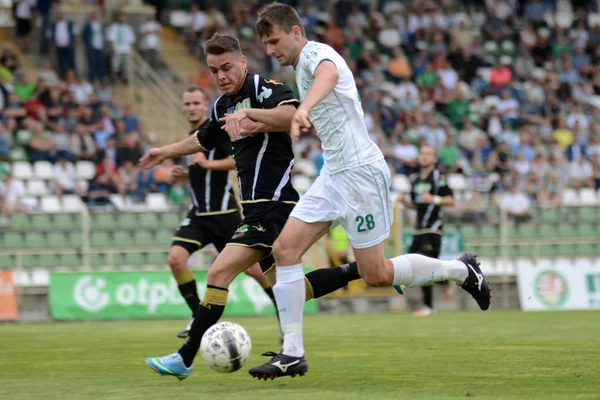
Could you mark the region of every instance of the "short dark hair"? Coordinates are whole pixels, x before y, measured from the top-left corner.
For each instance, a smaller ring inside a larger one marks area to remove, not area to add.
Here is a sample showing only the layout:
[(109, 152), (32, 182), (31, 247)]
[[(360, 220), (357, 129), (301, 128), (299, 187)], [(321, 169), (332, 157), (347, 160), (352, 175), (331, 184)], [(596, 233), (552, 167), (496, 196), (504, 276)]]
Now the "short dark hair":
[(205, 99), (207, 97), (205, 91), (200, 87), (197, 85), (194, 84), (187, 86), (184, 91), (184, 93), (188, 93), (201, 92)]
[(241, 47), (239, 41), (235, 37), (228, 35), (216, 33), (206, 42), (205, 49), (205, 53), (212, 55), (220, 55), (226, 53), (236, 53), (241, 54)]
[(292, 7), (288, 5), (277, 3), (273, 3), (266, 6), (259, 12), (256, 24), (256, 32), (261, 38), (271, 33), (275, 26), (276, 27), (288, 35), (291, 31), (293, 26), (298, 26), (301, 30), (303, 36), (306, 36), (304, 27), (296, 10)]

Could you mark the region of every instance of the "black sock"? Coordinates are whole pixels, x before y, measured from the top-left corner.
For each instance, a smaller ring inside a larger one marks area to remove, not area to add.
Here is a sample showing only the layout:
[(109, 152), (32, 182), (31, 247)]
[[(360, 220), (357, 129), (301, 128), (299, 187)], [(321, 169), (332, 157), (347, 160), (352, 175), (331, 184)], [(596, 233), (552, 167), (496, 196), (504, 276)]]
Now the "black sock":
[(193, 317), (196, 313), (200, 304), (200, 300), (198, 295), (196, 282), (197, 281), (193, 280), (177, 286), (182, 296), (185, 300), (188, 306), (192, 312)]
[(423, 297), (423, 301), (425, 306), (431, 308), (429, 309), (433, 309), (433, 286), (431, 285), (429, 286), (423, 286), (422, 289)]
[(199, 349), (202, 337), (207, 330), (219, 320), (223, 313), (227, 299), (228, 289), (218, 287), (211, 285), (207, 285), (207, 290), (202, 301), (199, 306), (194, 319), (188, 338), (183, 346), (180, 348), (179, 353), (182, 357), (185, 364), (188, 367), (193, 364), (193, 361)]
[(348, 282), (361, 278), (358, 272), (356, 261), (337, 267), (317, 269), (305, 275), (306, 295), (306, 299), (318, 298), (344, 287), (347, 286)]

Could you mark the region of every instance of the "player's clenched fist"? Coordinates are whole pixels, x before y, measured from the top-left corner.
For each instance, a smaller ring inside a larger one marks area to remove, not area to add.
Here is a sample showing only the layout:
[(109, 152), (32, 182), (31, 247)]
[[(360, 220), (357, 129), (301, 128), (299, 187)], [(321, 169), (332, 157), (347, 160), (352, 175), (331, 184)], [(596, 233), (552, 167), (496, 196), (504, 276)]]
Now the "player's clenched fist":
[(290, 133), (293, 139), (297, 141), (299, 138), (301, 132), (307, 133), (312, 127), (312, 125), (308, 117), (308, 111), (300, 106), (296, 111), (292, 120)]
[(171, 172), (173, 178), (176, 179), (182, 178), (186, 178), (188, 177), (188, 173), (183, 167), (176, 165), (178, 166), (174, 166)]
[(162, 148), (152, 148), (147, 154), (142, 157), (139, 161), (140, 166), (147, 169), (151, 168), (159, 164), (166, 158)]

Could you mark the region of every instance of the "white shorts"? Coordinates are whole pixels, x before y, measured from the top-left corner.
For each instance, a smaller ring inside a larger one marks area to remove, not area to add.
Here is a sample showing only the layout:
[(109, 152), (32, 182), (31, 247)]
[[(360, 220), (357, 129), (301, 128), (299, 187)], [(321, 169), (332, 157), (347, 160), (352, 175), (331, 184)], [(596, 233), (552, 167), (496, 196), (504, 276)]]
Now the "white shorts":
[(329, 175), (322, 172), (312, 185), (296, 205), (290, 215), (306, 223), (322, 222), (331, 221), (333, 229), (339, 222), (343, 227), (354, 249), (361, 249), (370, 247), (380, 243), (388, 238), (393, 220), (393, 211), (390, 193), (391, 179), (389, 168), (383, 159), (372, 164)]

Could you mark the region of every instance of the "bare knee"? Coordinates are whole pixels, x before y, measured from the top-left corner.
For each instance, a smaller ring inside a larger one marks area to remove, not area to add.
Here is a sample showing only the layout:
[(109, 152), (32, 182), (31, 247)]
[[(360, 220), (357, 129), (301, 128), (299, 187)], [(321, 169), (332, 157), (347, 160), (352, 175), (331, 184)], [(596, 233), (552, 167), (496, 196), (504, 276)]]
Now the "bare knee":
[(301, 262), (302, 254), (295, 247), (291, 241), (286, 239), (278, 238), (273, 245), (273, 256), (277, 265), (280, 266), (287, 266), (297, 264)]
[(172, 251), (168, 253), (167, 262), (169, 266), (173, 272), (181, 272), (187, 269), (187, 261), (189, 257), (187, 253), (176, 251)]
[(211, 285), (217, 286), (223, 288), (227, 288), (231, 282), (237, 274), (232, 271), (231, 268), (227, 268), (226, 266), (214, 264), (209, 270), (207, 276), (207, 283)]

